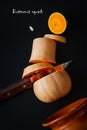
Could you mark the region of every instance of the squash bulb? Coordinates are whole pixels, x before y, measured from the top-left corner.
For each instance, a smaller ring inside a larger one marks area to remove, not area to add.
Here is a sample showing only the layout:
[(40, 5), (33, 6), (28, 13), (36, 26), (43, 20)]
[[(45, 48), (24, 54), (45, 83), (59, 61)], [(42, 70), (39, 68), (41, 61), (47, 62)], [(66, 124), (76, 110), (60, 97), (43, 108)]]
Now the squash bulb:
[(71, 79), (68, 73), (63, 69), (59, 71), (56, 71), (36, 81), (33, 85), (33, 87), (34, 93), (39, 100), (45, 103), (50, 103), (55, 101), (63, 97), (69, 93), (71, 89)]

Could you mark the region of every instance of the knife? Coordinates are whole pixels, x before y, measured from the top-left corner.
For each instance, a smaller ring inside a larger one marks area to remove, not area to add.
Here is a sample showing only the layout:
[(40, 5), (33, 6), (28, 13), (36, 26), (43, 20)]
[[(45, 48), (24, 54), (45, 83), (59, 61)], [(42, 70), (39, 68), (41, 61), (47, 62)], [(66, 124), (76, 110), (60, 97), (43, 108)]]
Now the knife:
[(72, 62), (72, 60), (70, 60), (66, 62), (61, 64), (62, 65), (64, 69), (68, 68), (68, 67)]
[[(34, 82), (39, 79), (53, 72), (53, 70), (49, 71), (44, 70), (34, 76), (30, 77), (25, 77), (27, 78), (22, 79), (19, 81), (1, 90), (0, 91), (0, 102), (4, 101), (22, 92), (31, 88), (32, 88)], [(72, 61), (70, 59), (70, 61), (63, 63), (59, 65), (60, 67), (60, 65), (64, 67), (65, 70), (69, 65), (70, 65)], [(34, 80), (32, 80), (33, 77)]]

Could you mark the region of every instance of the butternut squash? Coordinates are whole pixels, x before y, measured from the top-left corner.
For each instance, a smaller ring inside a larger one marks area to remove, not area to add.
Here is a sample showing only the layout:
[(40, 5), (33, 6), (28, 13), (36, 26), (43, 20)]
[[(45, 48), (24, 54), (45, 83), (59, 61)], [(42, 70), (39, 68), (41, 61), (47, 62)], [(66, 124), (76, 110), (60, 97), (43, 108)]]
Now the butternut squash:
[(56, 63), (55, 59), (56, 47), (56, 42), (54, 40), (46, 38), (37, 38), (33, 40), (33, 43), (31, 55), (29, 61), (31, 63), (41, 62), (45, 62), (55, 64)]
[(62, 43), (66, 43), (66, 38), (63, 36), (52, 34), (45, 34), (44, 37), (47, 38), (52, 39), (58, 42)]
[(33, 89), (36, 96), (39, 100), (46, 103), (50, 103), (55, 101), (63, 97), (69, 93), (71, 89), (71, 79), (68, 73), (63, 69), (61, 70), (59, 72), (59, 70), (52, 73), (36, 81), (33, 85)]
[(58, 12), (55, 12), (51, 14), (48, 19), (48, 26), (51, 32), (55, 34), (59, 34), (63, 33), (66, 29), (67, 25), (67, 22), (63, 14), (62, 14)]
[(47, 70), (49, 68), (53, 68), (53, 67), (51, 64), (47, 63), (36, 63), (31, 65), (30, 65), (25, 68), (23, 72), (22, 78), (25, 78), (29, 76), (34, 74), (35, 73), (41, 72), (43, 70)]

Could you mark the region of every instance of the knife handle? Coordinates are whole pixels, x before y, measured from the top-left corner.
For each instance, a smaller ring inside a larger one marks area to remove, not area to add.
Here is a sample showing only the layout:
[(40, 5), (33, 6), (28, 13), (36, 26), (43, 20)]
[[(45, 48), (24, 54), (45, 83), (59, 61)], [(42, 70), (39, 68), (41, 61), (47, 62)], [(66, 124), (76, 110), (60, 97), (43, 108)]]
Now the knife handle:
[(0, 102), (8, 99), (24, 91), (25, 90), (30, 89), (28, 88), (32, 88), (32, 83), (30, 79), (31, 78), (27, 78), (20, 80), (20, 81), (9, 86), (1, 90), (0, 91)]
[(51, 69), (44, 70), (36, 74), (31, 76), (32, 77), (27, 77), (23, 79), (20, 80), (20, 81), (13, 84), (8, 87), (4, 88), (5, 89), (0, 90), (0, 102), (8, 99), (24, 91), (25, 90), (30, 89), (28, 88), (32, 88), (34, 82), (43, 77), (55, 71), (54, 70), (53, 68), (49, 68)]

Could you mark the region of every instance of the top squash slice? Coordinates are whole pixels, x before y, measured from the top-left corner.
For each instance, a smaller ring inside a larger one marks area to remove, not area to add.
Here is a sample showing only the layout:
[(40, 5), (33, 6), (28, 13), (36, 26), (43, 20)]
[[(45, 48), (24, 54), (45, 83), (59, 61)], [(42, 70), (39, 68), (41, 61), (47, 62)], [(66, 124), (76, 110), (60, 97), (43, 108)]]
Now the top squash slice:
[(51, 14), (48, 20), (48, 26), (51, 32), (55, 34), (60, 34), (64, 32), (66, 28), (67, 24), (65, 17), (60, 13), (56, 12), (55, 12)]

